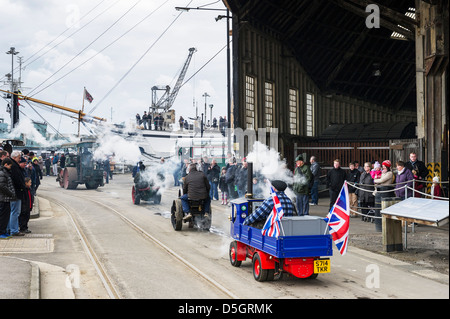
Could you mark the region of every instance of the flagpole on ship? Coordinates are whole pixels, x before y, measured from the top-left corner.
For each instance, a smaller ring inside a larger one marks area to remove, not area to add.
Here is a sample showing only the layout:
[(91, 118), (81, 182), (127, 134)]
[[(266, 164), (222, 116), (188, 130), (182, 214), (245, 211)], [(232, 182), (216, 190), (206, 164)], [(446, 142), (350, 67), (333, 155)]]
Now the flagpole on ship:
[(84, 86), (83, 93), (82, 109), (79, 113), (78, 122), (78, 136), (80, 139), (80, 129), (81, 115), (84, 111), (84, 103), (86, 92), (86, 90)]

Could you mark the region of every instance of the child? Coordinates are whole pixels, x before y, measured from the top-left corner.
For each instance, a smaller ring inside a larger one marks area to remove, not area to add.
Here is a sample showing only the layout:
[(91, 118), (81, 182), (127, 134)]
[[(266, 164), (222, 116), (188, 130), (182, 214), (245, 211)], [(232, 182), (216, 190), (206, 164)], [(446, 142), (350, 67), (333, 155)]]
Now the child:
[(27, 177), (25, 179), (25, 186), (26, 186), (24, 198), (22, 199), (21, 212), (19, 218), (19, 224), (20, 232), (25, 233), (31, 233), (31, 232), (28, 228), (28, 224), (30, 217), (30, 213), (32, 209), (34, 201), (34, 196), (32, 190), (31, 191), (32, 182), (31, 178)]
[(228, 186), (225, 179), (226, 175), (226, 167), (222, 168), (221, 173), (219, 180), (219, 187), (221, 191), (222, 195), (222, 200), (221, 204), (223, 205), (227, 205), (228, 203)]
[(374, 179), (379, 179), (381, 177), (382, 173), (381, 169), (381, 165), (377, 160), (374, 165), (374, 167), (370, 172), (371, 177)]
[(440, 198), (435, 198), (435, 196), (440, 197), (444, 197), (442, 189), (439, 184), (439, 178), (440, 177), (436, 176), (433, 178), (433, 182), (431, 188), (431, 198), (434, 199), (442, 199)]

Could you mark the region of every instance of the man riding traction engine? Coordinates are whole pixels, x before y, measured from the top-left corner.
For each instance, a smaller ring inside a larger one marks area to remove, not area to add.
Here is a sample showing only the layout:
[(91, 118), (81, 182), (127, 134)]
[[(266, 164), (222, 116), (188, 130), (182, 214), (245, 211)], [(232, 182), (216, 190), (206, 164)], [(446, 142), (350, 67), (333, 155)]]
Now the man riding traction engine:
[(135, 185), (133, 185), (132, 190), (132, 200), (135, 205), (139, 205), (141, 200), (148, 201), (152, 201), (156, 204), (159, 204), (161, 201), (161, 195), (159, 192), (160, 187), (154, 186), (153, 180), (149, 180), (144, 176), (145, 168), (144, 164), (140, 163), (139, 172), (135, 175), (134, 180)]
[(206, 177), (203, 172), (197, 170), (196, 164), (191, 164), (189, 167), (189, 173), (185, 178), (183, 186), (183, 195), (173, 202), (172, 211), (172, 223), (175, 230), (181, 230), (182, 226), (182, 222), (189, 222), (189, 227), (191, 228), (196, 224), (200, 229), (209, 230), (211, 223), (211, 200), (209, 196), (210, 189), (210, 185)]

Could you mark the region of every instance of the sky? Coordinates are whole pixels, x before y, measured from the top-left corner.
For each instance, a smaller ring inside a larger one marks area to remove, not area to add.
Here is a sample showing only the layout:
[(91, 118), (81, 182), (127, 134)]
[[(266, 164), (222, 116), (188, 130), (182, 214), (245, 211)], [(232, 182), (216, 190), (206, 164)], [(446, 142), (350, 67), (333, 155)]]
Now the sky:
[[(210, 116), (209, 104), (213, 104), (213, 118), (226, 115), (227, 96), (226, 83), (226, 19), (215, 21), (217, 15), (225, 15), (226, 11), (192, 10), (185, 12), (176, 11), (175, 7), (226, 9), (222, 1), (212, 0), (45, 0), (0, 0), (0, 29), (2, 33), (0, 42), (0, 80), (0, 89), (9, 90), (5, 75), (11, 72), (11, 55), (6, 53), (12, 46), (20, 53), (14, 57), (14, 79), (19, 78), (18, 57), (23, 57), (21, 76), (23, 94), (38, 99), (77, 110), (82, 108), (84, 86), (94, 99), (92, 103), (84, 101), (84, 109), (86, 113), (118, 123), (134, 121), (136, 113), (143, 114), (151, 104), (153, 86), (174, 86), (179, 73), (187, 58), (191, 47), (196, 47), (184, 81), (190, 79), (180, 90), (173, 106), (177, 117), (195, 117), (196, 104), (200, 113), (204, 112), (205, 103), (204, 92), (208, 93), (207, 102), (207, 120)], [(40, 122), (46, 122), (61, 133), (77, 133), (78, 127), (77, 121), (71, 118), (72, 113), (63, 112), (33, 103), (29, 105), (22, 100), (20, 118), (25, 117)], [(0, 117), (10, 124), (10, 114), (6, 111), (9, 100), (1, 98), (0, 103)], [(48, 126), (49, 133), (55, 133), (52, 128)], [(217, 54), (212, 61), (204, 65)]]

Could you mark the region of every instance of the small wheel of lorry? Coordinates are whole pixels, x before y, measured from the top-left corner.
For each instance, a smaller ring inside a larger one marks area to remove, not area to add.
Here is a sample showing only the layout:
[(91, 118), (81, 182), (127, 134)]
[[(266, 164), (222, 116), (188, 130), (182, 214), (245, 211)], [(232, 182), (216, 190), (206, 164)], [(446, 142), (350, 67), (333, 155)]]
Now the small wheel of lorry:
[(99, 186), (98, 182), (94, 181), (90, 181), (92, 182), (86, 182), (85, 184), (86, 188), (90, 190), (91, 189), (97, 189)]
[(209, 231), (212, 224), (212, 211), (210, 207), (210, 212), (204, 216), (202, 218), (202, 224), (201, 226), (202, 230)]
[(253, 256), (252, 265), (253, 263), (253, 275), (255, 280), (261, 282), (265, 282), (268, 278), (269, 270), (267, 269), (263, 269), (262, 266), (260, 254), (257, 251)]
[(173, 200), (173, 204), (171, 208), (171, 220), (174, 230), (178, 231), (182, 229), (183, 215), (183, 213), (180, 199)]
[(154, 204), (160, 204), (161, 200), (161, 194), (156, 194), (154, 197)]
[(240, 261), (237, 259), (238, 253), (238, 246), (236, 241), (234, 241), (230, 243), (229, 252), (229, 259), (232, 266), (236, 267), (240, 267), (242, 263), (242, 261)]

